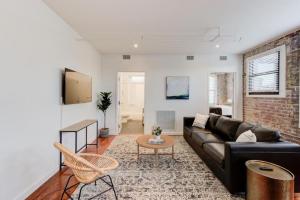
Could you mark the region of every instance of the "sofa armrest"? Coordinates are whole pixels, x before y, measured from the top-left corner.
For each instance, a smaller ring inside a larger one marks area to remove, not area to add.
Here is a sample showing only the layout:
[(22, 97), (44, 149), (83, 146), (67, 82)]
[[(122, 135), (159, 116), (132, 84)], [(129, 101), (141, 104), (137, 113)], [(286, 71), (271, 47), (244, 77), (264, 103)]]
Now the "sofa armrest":
[(274, 143), (269, 142), (265, 142), (247, 143), (227, 142), (225, 144), (225, 152), (234, 154), (237, 153), (247, 153), (247, 152), (251, 153), (256, 152), (260, 153), (269, 152), (299, 152), (300, 154), (300, 145), (294, 143), (286, 142), (272, 142)]
[(183, 120), (183, 128), (187, 126), (192, 126), (194, 121), (195, 117), (184, 117)]
[(300, 162), (294, 162), (300, 159), (300, 145), (288, 142), (283, 142), (269, 143), (263, 142), (251, 143), (247, 143), (225, 142), (225, 170), (226, 176), (225, 180), (229, 190), (234, 193), (245, 191), (246, 183), (246, 169), (245, 162), (249, 160), (261, 160), (271, 162), (286, 168), (292, 172), (296, 176), (295, 183), (295, 190), (299, 192), (300, 190)]

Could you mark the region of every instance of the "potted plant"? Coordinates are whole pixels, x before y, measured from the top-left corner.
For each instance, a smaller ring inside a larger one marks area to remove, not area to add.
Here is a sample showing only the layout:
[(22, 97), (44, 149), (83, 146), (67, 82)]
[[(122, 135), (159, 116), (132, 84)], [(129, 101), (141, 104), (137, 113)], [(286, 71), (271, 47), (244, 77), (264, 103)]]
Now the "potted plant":
[(152, 134), (153, 135), (154, 135), (156, 140), (160, 140), (160, 136), (162, 132), (162, 130), (159, 126), (157, 127), (153, 127)]
[(111, 92), (101, 92), (97, 95), (98, 97), (97, 104), (97, 108), (103, 112), (104, 116), (104, 127), (100, 129), (100, 135), (101, 137), (105, 137), (108, 136), (109, 132), (109, 128), (106, 128), (106, 112), (109, 107), (111, 104)]

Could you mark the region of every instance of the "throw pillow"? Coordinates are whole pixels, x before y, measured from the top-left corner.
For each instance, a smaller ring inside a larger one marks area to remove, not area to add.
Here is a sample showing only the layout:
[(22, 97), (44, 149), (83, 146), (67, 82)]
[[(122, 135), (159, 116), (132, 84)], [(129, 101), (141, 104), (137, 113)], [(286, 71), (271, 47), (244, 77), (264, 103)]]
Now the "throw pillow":
[(205, 128), (207, 122), (209, 118), (209, 115), (205, 115), (199, 114), (197, 113), (195, 117), (195, 119), (192, 126), (198, 127), (201, 128)]
[(243, 133), (237, 138), (236, 142), (256, 142), (257, 140), (256, 135), (250, 130), (247, 131)]

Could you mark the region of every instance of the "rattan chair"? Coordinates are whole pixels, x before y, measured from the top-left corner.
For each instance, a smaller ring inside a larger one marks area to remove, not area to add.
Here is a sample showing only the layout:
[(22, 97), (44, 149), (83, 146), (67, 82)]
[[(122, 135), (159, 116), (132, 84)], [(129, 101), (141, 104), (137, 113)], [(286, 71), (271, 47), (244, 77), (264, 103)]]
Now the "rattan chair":
[[(112, 189), (117, 200), (117, 196), (112, 180), (110, 176), (105, 174), (109, 171), (116, 168), (118, 166), (118, 162), (114, 159), (109, 157), (96, 154), (86, 153), (82, 153), (76, 154), (71, 151), (65, 147), (61, 144), (56, 142), (54, 145), (64, 156), (64, 164), (70, 168), (74, 174), (69, 177), (61, 197), (62, 200), (65, 194), (70, 198), (73, 199), (67, 191), (71, 188), (81, 183), (83, 184), (80, 189), (78, 199), (80, 199), (82, 190), (85, 186), (90, 184), (94, 182), (96, 186), (97, 180), (101, 180), (109, 186), (110, 188), (90, 198), (91, 199), (95, 198)], [(80, 182), (68, 187), (70, 181), (73, 176)], [(109, 181), (105, 180), (105, 177), (109, 177)]]

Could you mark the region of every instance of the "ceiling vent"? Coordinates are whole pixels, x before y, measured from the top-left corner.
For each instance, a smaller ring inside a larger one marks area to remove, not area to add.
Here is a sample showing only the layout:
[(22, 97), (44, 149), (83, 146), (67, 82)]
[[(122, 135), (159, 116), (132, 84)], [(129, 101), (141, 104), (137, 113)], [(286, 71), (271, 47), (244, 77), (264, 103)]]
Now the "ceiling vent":
[(129, 55), (123, 55), (123, 60), (130, 60), (131, 58), (131, 56)]
[(226, 61), (227, 60), (227, 56), (220, 56), (219, 60), (220, 58), (220, 61)]
[(187, 55), (186, 60), (194, 60), (194, 56), (188, 56)]

